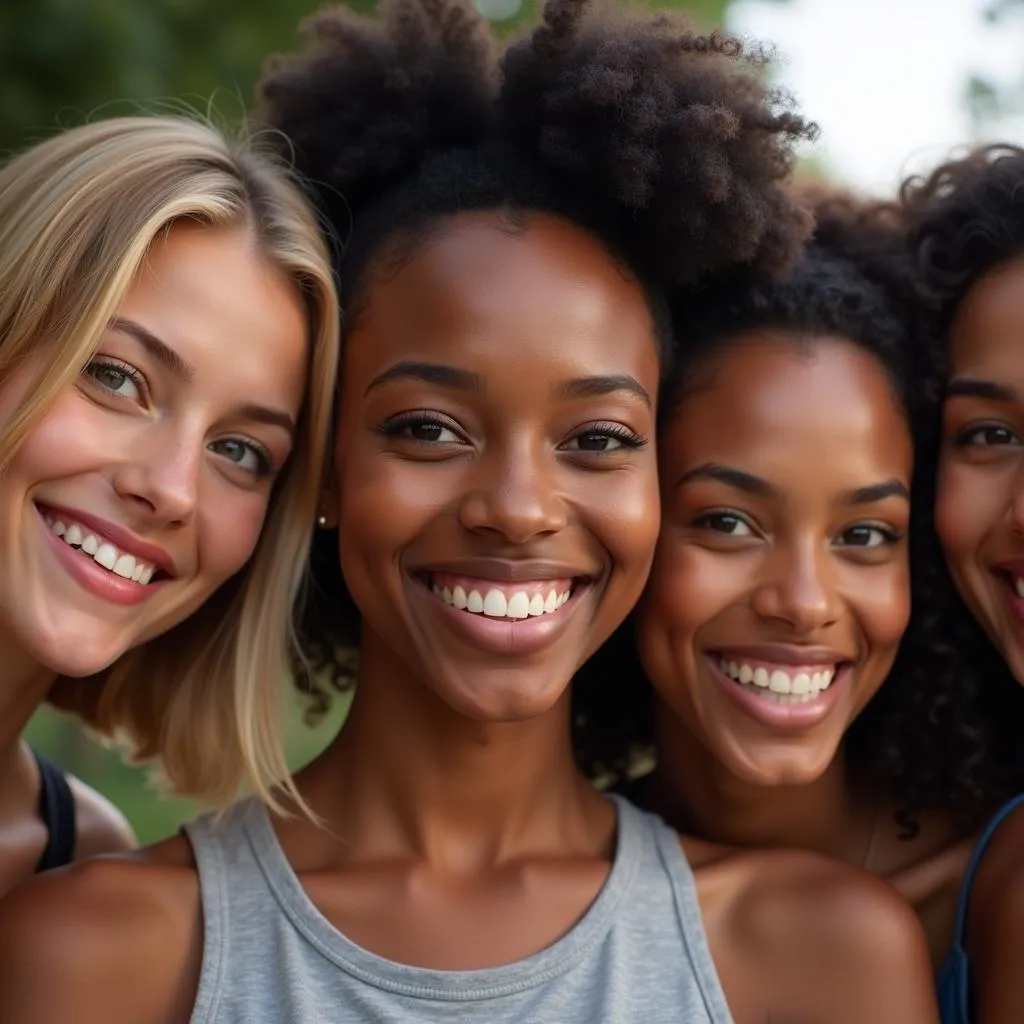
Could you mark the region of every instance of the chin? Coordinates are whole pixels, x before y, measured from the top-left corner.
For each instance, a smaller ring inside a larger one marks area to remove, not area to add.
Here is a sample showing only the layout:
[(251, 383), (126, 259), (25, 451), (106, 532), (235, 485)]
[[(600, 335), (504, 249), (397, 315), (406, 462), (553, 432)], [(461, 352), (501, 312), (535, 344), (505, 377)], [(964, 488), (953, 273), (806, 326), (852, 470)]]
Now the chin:
[(36, 642), (30, 645), (29, 650), (33, 658), (56, 675), (72, 678), (85, 678), (101, 672), (113, 665), (129, 649), (122, 643), (115, 643), (92, 636), (62, 635), (44, 639), (36, 638)]
[(499, 723), (529, 721), (550, 712), (565, 691), (565, 685), (545, 687), (534, 685), (517, 686), (507, 678), (495, 681), (493, 686), (465, 684), (448, 685), (438, 689), (439, 694), (452, 709), (474, 721)]
[(731, 774), (749, 784), (767, 788), (803, 786), (815, 782), (825, 773), (835, 756), (824, 756), (801, 751), (794, 751), (782, 756), (777, 752), (766, 752), (763, 757), (723, 758), (723, 763), (729, 766)]

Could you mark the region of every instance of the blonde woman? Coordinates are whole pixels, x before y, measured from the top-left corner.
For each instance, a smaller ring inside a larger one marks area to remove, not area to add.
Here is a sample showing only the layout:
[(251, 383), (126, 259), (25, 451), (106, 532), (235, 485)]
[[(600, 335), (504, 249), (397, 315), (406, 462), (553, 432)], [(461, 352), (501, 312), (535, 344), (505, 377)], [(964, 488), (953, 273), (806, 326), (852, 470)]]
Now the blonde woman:
[(78, 127), (29, 149), (0, 168), (0, 893), (40, 868), (129, 845), (130, 833), (111, 805), (34, 757), (19, 737), (32, 712), (47, 699), (109, 736), (123, 735), (138, 758), (161, 757), (173, 788), (214, 804), (233, 800), (242, 782), (268, 799), (286, 771), (276, 730), (284, 667), (292, 652), (291, 611), (299, 594), (317, 503), (337, 360), (337, 307), (329, 261), (315, 218), (285, 171), (249, 146), (234, 146), (208, 125), (183, 118), (134, 116)]

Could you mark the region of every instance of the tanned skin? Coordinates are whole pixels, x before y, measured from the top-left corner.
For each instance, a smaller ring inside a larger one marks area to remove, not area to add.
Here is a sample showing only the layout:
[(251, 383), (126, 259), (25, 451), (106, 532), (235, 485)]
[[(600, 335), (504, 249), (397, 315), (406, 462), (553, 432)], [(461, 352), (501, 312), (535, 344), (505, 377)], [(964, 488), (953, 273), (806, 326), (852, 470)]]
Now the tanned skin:
[[(971, 845), (941, 816), (925, 816), (917, 839), (902, 839), (892, 806), (848, 772), (842, 749), (845, 731), (886, 679), (909, 615), (909, 578), (906, 549), (912, 452), (907, 422), (883, 367), (871, 354), (839, 338), (795, 338), (782, 332), (750, 331), (712, 356), (671, 416), (660, 440), (664, 522), (651, 580), (637, 617), (641, 657), (659, 698), (655, 714), (658, 766), (638, 786), (635, 797), (684, 832), (741, 848), (804, 849), (836, 858), (886, 879), (918, 912), (927, 932), (933, 964), (937, 965), (950, 947), (957, 890)], [(782, 712), (765, 689), (739, 683), (722, 671), (722, 662), (787, 671), (789, 677), (835, 671), (834, 682), (819, 697)]]
[[(570, 741), (568, 683), (575, 669), (624, 618), (643, 589), (659, 526), (654, 430), (659, 369), (650, 313), (641, 288), (592, 237), (558, 218), (536, 214), (512, 234), (490, 213), (457, 215), (398, 271), (376, 281), (346, 349), (335, 465), (342, 566), (363, 618), (361, 677), (346, 726), (324, 754), (297, 776), (299, 789), (327, 830), (299, 816), (274, 822), (285, 854), (315, 906), (346, 936), (377, 954), (410, 965), (457, 970), (507, 964), (549, 945), (577, 923), (606, 881), (614, 852), (615, 808), (575, 767)], [(936, 1021), (925, 943), (911, 911), (878, 881), (808, 853), (737, 854), (687, 840), (712, 950), (738, 1023), (921, 1024)], [(81, 1024), (180, 1024), (188, 1019), (201, 968), (202, 933), (195, 867), (186, 840), (179, 836), (133, 856), (94, 862), (29, 884), (0, 905), (0, 1016), (8, 1024), (54, 1019)], [(440, 567), (485, 579), (486, 559), (543, 563), (575, 578), (570, 613), (546, 647), (501, 658), (469, 626), (447, 626), (451, 612), (427, 585)]]
[[(951, 327), (950, 372), (943, 412), (943, 435), (935, 519), (950, 570), (961, 596), (1000, 654), (1017, 682), (1024, 686), (1024, 621), (1014, 581), (1024, 577), (1024, 509), (1021, 468), (1024, 463), (1024, 357), (1020, 345), (1024, 321), (1024, 258), (1018, 257), (997, 265), (973, 284), (958, 306)], [(1024, 940), (1024, 816), (1019, 809), (996, 831), (981, 862), (970, 897), (966, 946), (971, 965), (977, 1024), (1008, 1024), (1024, 1019), (1024, 985), (1020, 976), (1019, 951)]]

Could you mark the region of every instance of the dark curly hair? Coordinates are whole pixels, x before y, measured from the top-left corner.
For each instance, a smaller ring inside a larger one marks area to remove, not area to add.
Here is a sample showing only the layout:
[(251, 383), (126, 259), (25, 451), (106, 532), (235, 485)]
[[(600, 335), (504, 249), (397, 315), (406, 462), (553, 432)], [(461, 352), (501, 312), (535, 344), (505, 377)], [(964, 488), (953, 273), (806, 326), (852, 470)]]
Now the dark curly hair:
[(900, 195), (922, 317), (915, 335), (915, 377), (926, 411), (918, 434), (918, 582), (911, 633), (905, 641), (907, 660), (923, 665), (931, 679), (921, 678), (917, 708), (905, 707), (902, 759), (907, 778), (913, 777), (915, 801), (951, 807), (959, 820), (973, 825), (996, 805), (1024, 788), (1024, 690), (963, 602), (949, 573), (932, 521), (941, 435), (941, 398), (948, 371), (948, 329), (962, 298), (982, 275), (1007, 260), (1024, 255), (1024, 149), (1006, 145), (984, 146), (936, 168), (929, 176), (908, 179)]
[[(791, 111), (786, 97), (765, 87), (761, 70), (768, 57), (723, 34), (698, 35), (674, 16), (640, 17), (597, 7), (589, 0), (548, 0), (539, 27), (500, 52), (486, 22), (462, 0), (385, 0), (378, 18), (365, 18), (341, 7), (316, 16), (303, 26), (311, 44), (304, 53), (272, 59), (261, 82), (261, 119), (284, 137), (340, 241), (336, 260), (348, 333), (377, 274), (392, 271), (459, 211), (494, 210), (513, 231), (533, 210), (563, 216), (593, 234), (645, 287), (659, 332), (664, 366), (671, 349), (666, 289), (693, 286), (741, 262), (767, 275), (783, 270), (798, 252), (809, 229), (809, 218), (785, 188), (795, 142), (816, 131)], [(302, 632), (310, 645), (319, 644), (318, 667), (333, 666), (335, 687), (350, 684), (354, 666), (330, 652), (357, 645), (359, 619), (339, 572), (335, 535), (323, 534), (313, 554), (315, 590), (303, 616)], [(299, 684), (324, 707), (331, 691), (303, 671)]]
[[(876, 358), (886, 372), (906, 414), (909, 429), (916, 436), (930, 406), (921, 400), (911, 338), (915, 335), (920, 314), (912, 299), (915, 289), (913, 269), (905, 244), (905, 227), (901, 210), (892, 203), (864, 202), (839, 192), (815, 195), (816, 230), (803, 255), (789, 275), (778, 282), (758, 280), (749, 272), (697, 296), (685, 295), (674, 304), (680, 348), (663, 410), (668, 418), (706, 365), (750, 329), (774, 329), (790, 334), (797, 345), (813, 345), (816, 337), (831, 336), (849, 340)], [(628, 621), (580, 671), (574, 692), (574, 723), (577, 758), (587, 773), (615, 784), (626, 779), (639, 761), (653, 753), (653, 690), (644, 675), (633, 637), (633, 624)], [(847, 733), (846, 753), (861, 778), (866, 775), (892, 792), (901, 809), (897, 820), (913, 832), (913, 813), (932, 801), (931, 770), (913, 738), (939, 708), (932, 694), (934, 661), (918, 659), (917, 634), (901, 648), (890, 678)], [(921, 559), (911, 549), (913, 572)], [(919, 529), (911, 525), (912, 546)]]

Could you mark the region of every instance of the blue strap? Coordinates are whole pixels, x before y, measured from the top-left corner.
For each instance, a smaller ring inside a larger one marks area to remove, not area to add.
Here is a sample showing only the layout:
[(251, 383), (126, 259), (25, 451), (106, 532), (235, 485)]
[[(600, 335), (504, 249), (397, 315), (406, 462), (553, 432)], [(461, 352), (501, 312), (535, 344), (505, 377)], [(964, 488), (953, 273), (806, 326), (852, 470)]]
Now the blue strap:
[(1020, 806), (1024, 805), (1024, 792), (1012, 799), (1002, 806), (990, 820), (985, 827), (976, 843), (964, 874), (958, 900), (954, 938), (954, 945), (959, 948), (963, 944), (970, 894), (976, 872), (994, 834), (1010, 814)]

